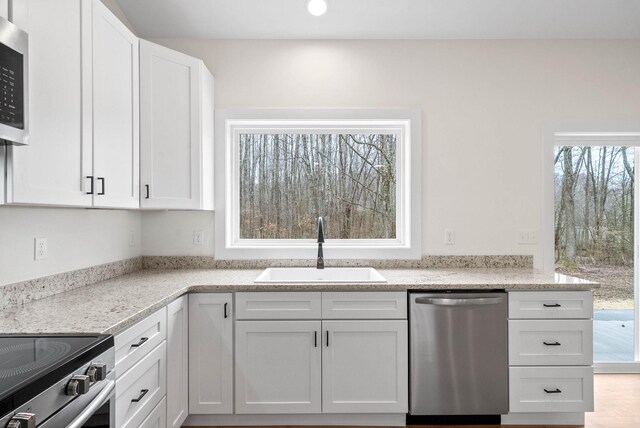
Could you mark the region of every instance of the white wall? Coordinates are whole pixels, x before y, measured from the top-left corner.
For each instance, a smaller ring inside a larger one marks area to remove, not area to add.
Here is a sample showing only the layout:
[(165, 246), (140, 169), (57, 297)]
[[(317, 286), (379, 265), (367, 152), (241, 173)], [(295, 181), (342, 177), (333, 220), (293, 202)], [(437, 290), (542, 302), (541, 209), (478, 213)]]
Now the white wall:
[[(51, 208), (4, 207), (0, 208), (0, 285), (134, 257), (141, 255), (141, 213), (133, 211)], [(48, 239), (49, 257), (44, 260), (34, 261), (34, 237), (44, 237)], [(135, 232), (135, 241), (133, 246), (129, 245), (129, 231)]]
[[(211, 256), (214, 252), (214, 218), (212, 212), (190, 211), (150, 211), (142, 213), (142, 240), (143, 246), (142, 251), (144, 255), (155, 256), (185, 255), (190, 256)], [(202, 231), (204, 235), (203, 245), (194, 245), (194, 231)]]
[[(541, 260), (542, 245), (517, 245), (517, 230), (522, 229), (540, 229), (542, 187), (541, 150), (545, 125), (561, 122), (608, 123), (640, 120), (640, 41), (325, 41), (177, 40), (156, 40), (156, 42), (203, 59), (216, 78), (216, 107), (417, 107), (423, 111), (423, 253), (428, 254), (534, 254), (538, 264)], [(179, 215), (166, 213), (167, 219), (155, 233), (173, 235), (172, 222), (183, 228)], [(185, 243), (172, 239), (161, 251), (175, 254), (185, 251)], [(455, 229), (456, 241), (454, 246), (444, 244), (444, 229)]]

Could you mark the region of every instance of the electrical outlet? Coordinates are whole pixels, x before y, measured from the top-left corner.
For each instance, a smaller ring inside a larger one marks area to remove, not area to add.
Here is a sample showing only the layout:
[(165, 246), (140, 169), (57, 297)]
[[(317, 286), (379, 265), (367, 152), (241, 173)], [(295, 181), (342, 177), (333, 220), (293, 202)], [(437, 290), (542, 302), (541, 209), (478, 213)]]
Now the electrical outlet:
[(204, 237), (204, 232), (201, 230), (195, 230), (193, 234), (193, 244), (196, 245), (201, 246), (203, 245)]
[(35, 238), (34, 243), (34, 260), (42, 260), (48, 258), (48, 243), (47, 238)]
[(447, 245), (454, 245), (455, 243), (455, 234), (454, 230), (450, 229), (446, 229), (445, 232), (444, 243)]
[(129, 245), (130, 247), (134, 247), (136, 243), (136, 236), (135, 231), (130, 231), (129, 234)]
[(519, 230), (518, 233), (518, 244), (521, 245), (533, 245), (537, 243), (537, 231), (535, 230)]

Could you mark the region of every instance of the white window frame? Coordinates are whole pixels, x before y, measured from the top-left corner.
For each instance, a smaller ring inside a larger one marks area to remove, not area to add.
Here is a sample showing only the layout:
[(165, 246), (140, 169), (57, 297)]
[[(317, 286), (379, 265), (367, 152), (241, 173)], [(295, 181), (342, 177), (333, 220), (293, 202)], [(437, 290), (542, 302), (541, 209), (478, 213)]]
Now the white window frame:
[(326, 259), (420, 259), (421, 255), (421, 111), (410, 109), (217, 109), (216, 113), (215, 148), (215, 207), (215, 257), (221, 259), (315, 259), (316, 239), (241, 239), (239, 228), (239, 154), (238, 135), (245, 133), (313, 133), (319, 131), (330, 133), (377, 133), (397, 135), (396, 158), (396, 239), (334, 239), (325, 235), (324, 254)]

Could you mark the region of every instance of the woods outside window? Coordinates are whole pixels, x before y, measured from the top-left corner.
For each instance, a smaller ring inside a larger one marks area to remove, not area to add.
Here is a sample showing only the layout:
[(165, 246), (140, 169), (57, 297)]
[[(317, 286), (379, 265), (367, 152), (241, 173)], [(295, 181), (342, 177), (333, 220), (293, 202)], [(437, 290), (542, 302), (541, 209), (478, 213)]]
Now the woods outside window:
[[(220, 232), (224, 233), (224, 247), (217, 245), (216, 256), (222, 258), (313, 258), (317, 218), (324, 218), (327, 258), (381, 258), (385, 257), (418, 258), (420, 235), (412, 236), (421, 229), (413, 223), (418, 196), (413, 194), (419, 187), (420, 175), (419, 164), (412, 165), (412, 157), (419, 154), (419, 142), (412, 144), (412, 138), (419, 134), (419, 116), (415, 113), (398, 118), (398, 111), (392, 110), (396, 117), (387, 118), (345, 119), (352, 110), (334, 112), (334, 118), (327, 118), (328, 111), (318, 112), (321, 118), (281, 118), (285, 112), (281, 111), (272, 118), (256, 117), (255, 112), (246, 118), (227, 116), (243, 116), (241, 111), (223, 111), (224, 123), (217, 119), (219, 136), (221, 124), (224, 128), (225, 149), (224, 202), (224, 229), (217, 226), (217, 242), (221, 245)], [(259, 113), (274, 116), (274, 110), (266, 110)], [(372, 112), (359, 110), (357, 116)], [(376, 110), (377, 117), (383, 112)]]

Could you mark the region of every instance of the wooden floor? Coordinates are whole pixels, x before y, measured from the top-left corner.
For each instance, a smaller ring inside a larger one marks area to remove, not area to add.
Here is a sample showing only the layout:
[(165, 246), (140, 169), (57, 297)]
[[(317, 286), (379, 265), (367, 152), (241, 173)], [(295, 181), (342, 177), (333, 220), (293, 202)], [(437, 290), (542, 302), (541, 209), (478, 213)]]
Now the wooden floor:
[[(587, 413), (584, 428), (640, 428), (640, 374), (597, 374), (595, 378), (595, 412)], [(520, 425), (514, 426), (502, 425), (460, 426), (442, 425), (438, 428), (505, 428), (509, 427), (520, 428), (558, 428), (558, 426), (536, 425)], [(427, 427), (419, 426), (413, 426), (410, 428), (432, 428), (432, 425)], [(578, 428), (578, 426), (563, 426), (567, 428)], [(318, 428), (320, 427), (307, 426), (304, 428)], [(209, 427), (190, 427), (194, 428), (211, 428)], [(347, 428), (334, 426), (330, 428)], [(227, 428), (239, 428), (237, 427), (223, 427)], [(276, 427), (280, 428), (290, 428), (288, 427)]]

